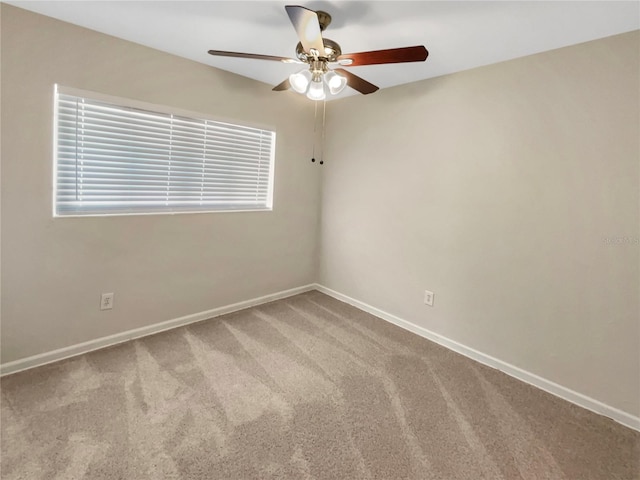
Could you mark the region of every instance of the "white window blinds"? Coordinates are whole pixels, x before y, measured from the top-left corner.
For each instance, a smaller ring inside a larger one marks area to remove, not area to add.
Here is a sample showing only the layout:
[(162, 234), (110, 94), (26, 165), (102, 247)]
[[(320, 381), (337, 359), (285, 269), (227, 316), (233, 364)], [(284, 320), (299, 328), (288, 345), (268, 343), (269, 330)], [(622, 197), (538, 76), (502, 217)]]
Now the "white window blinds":
[(56, 92), (57, 124), (56, 130), (55, 215), (67, 215), (229, 210), (271, 209), (275, 132), (203, 119), (152, 111)]

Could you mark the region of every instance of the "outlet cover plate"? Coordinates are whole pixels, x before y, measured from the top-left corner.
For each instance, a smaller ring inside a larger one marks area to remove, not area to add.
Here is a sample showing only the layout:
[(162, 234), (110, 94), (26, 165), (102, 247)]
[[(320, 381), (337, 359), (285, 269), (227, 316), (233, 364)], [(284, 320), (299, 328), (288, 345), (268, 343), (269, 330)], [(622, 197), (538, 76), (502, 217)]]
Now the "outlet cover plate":
[(434, 300), (434, 293), (430, 291), (426, 290), (425, 289), (424, 302), (425, 304), (429, 306), (433, 306)]
[(100, 310), (108, 310), (113, 308), (114, 294), (115, 293), (103, 293), (101, 296)]

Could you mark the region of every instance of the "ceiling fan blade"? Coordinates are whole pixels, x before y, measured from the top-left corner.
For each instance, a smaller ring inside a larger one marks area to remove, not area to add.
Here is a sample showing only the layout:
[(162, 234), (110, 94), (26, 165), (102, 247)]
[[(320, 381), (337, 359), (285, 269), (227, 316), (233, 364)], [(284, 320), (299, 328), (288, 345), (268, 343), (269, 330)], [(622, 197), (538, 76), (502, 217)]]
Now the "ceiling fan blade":
[(276, 91), (281, 91), (288, 90), (290, 87), (290, 83), (288, 78), (276, 86), (271, 90)]
[(347, 84), (352, 88), (358, 91), (363, 94), (368, 94), (373, 93), (380, 88), (374, 85), (360, 77), (344, 69), (337, 68), (333, 70), (338, 73), (347, 79)]
[(301, 6), (290, 6), (285, 6), (288, 15), (296, 31), (305, 52), (311, 54), (311, 49), (315, 49), (320, 56), (324, 56), (325, 52), (320, 26), (316, 12)]
[(424, 46), (414, 46), (409, 47), (381, 50), (346, 54), (342, 54), (338, 59), (339, 63), (344, 66), (354, 66), (381, 64), (413, 62), (425, 61), (428, 56), (428, 52)]
[(264, 60), (279, 61), (285, 63), (303, 63), (295, 59), (284, 57), (266, 55), (245, 53), (214, 50), (209, 50), (208, 53), (215, 56), (222, 56), (240, 58), (259, 59)]

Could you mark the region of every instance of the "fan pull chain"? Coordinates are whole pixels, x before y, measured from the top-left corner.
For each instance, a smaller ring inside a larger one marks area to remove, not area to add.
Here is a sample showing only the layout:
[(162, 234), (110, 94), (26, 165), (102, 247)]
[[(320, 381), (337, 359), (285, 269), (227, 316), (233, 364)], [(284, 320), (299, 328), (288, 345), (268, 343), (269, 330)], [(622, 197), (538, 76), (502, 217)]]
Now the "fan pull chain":
[(325, 131), (326, 109), (326, 100), (323, 100), (323, 111), (322, 124), (321, 145), (321, 156), (320, 165), (324, 165), (324, 159), (325, 137)]
[(317, 117), (317, 102), (314, 102), (314, 124), (313, 135), (312, 156), (311, 161), (312, 163), (316, 161), (315, 156), (316, 133)]

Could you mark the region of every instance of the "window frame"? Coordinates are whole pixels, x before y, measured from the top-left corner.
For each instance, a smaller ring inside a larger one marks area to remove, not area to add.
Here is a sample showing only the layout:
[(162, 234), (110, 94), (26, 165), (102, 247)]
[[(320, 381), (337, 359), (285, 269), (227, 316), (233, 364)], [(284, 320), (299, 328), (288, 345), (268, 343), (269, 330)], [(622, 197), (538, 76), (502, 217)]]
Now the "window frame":
[[(232, 119), (170, 106), (153, 103), (60, 85), (54, 83), (53, 96), (53, 140), (52, 144), (53, 156), (53, 163), (52, 214), (54, 219), (63, 218), (101, 217), (114, 216), (164, 215), (222, 213), (265, 212), (273, 212), (277, 134), (275, 126), (244, 120), (240, 124), (238, 119)], [(235, 208), (216, 208), (210, 205), (203, 208), (192, 208), (188, 207), (176, 209), (170, 207), (166, 209), (156, 208), (152, 210), (112, 211), (98, 211), (59, 213), (57, 206), (58, 180), (58, 94), (87, 98), (125, 108), (131, 108), (166, 115), (174, 115), (199, 120), (204, 120), (269, 131), (273, 134), (272, 138), (268, 176), (268, 189), (265, 207)]]

